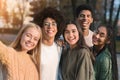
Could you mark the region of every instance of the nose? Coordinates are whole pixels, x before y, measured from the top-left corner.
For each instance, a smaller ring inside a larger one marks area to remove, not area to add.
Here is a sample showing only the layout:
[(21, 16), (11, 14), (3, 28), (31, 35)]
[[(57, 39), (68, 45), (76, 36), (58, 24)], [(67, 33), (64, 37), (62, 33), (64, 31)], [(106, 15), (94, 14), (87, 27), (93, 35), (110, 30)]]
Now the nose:
[(48, 28), (51, 28), (52, 26), (51, 22), (48, 26)]
[(88, 18), (86, 14), (83, 18), (85, 20)]
[(34, 38), (30, 38), (29, 41), (30, 42), (34, 42)]
[(69, 34), (70, 38), (73, 34), (71, 31)]

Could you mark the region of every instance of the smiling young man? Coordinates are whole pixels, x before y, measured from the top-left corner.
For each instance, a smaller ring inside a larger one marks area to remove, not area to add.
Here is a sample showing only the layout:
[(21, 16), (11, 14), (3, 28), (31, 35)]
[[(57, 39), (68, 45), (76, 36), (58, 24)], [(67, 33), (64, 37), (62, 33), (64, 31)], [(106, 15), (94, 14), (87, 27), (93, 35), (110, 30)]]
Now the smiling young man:
[(58, 69), (60, 57), (61, 55), (61, 47), (57, 45), (55, 41), (59, 38), (62, 32), (63, 31), (61, 31), (64, 26), (63, 27), (64, 21), (64, 19), (61, 13), (61, 12), (56, 9), (51, 7), (48, 7), (46, 8), (41, 12), (37, 14), (34, 18), (34, 22), (41, 26), (43, 35), (41, 49), (41, 80), (57, 80)]
[(91, 7), (92, 6), (90, 6), (86, 4), (81, 4), (83, 5), (78, 6), (76, 10), (76, 13), (77, 21), (79, 25), (82, 29), (83, 33), (86, 43), (89, 47), (92, 47), (93, 46), (92, 41), (93, 32), (90, 30), (91, 23), (93, 22), (93, 11)]

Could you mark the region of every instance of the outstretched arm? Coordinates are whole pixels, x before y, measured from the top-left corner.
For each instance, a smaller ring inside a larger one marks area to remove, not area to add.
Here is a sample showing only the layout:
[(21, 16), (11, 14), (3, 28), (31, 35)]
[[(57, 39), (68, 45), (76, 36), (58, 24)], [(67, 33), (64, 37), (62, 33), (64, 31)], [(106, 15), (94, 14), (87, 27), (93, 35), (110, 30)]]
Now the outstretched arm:
[(8, 62), (8, 58), (9, 60), (8, 56), (9, 58), (8, 51), (8, 47), (0, 41), (0, 62), (3, 64), (7, 64)]

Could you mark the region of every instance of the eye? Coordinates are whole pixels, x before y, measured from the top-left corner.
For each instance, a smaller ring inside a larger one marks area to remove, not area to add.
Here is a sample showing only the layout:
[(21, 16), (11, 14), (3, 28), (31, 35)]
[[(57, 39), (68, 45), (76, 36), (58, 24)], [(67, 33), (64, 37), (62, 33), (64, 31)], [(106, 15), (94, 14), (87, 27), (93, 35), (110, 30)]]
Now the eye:
[(76, 33), (76, 30), (72, 30), (73, 33)]
[(38, 38), (34, 38), (35, 41), (39, 41), (39, 39)]
[(80, 14), (79, 17), (84, 17), (86, 15)]
[(26, 35), (27, 37), (31, 37), (31, 36), (28, 32)]
[(70, 32), (67, 30), (66, 29), (65, 34), (68, 34)]
[(87, 15), (88, 18), (92, 17), (90, 16), (92, 15)]
[(105, 34), (103, 33), (100, 34), (101, 37), (105, 37)]
[(42, 25), (46, 26), (50, 26), (50, 23), (46, 22)]
[(53, 21), (52, 26), (57, 26), (57, 24), (58, 23), (54, 22)]

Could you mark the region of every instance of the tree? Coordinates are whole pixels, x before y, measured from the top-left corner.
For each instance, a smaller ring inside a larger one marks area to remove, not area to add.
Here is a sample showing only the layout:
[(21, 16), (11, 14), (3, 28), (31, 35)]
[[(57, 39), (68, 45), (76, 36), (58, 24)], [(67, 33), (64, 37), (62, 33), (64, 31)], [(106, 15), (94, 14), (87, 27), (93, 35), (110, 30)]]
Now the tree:
[(110, 15), (109, 22), (107, 22), (111, 25), (112, 25), (112, 21), (113, 11), (114, 7), (113, 9), (114, 5), (114, 0), (111, 1), (110, 12), (109, 10), (110, 14), (109, 17)]
[(104, 20), (103, 18), (105, 24), (107, 22), (106, 18), (107, 14), (107, 0), (105, 0), (104, 3)]
[(76, 8), (76, 1), (78, 0), (71, 0), (72, 6), (73, 17), (75, 21), (75, 17), (76, 13), (75, 14), (76, 10), (75, 12)]
[(30, 3), (31, 9), (30, 7), (30, 12), (31, 12), (33, 13), (29, 15), (32, 16), (33, 16), (33, 15), (38, 13), (39, 12), (44, 8), (48, 5), (47, 4), (46, 0), (34, 0), (36, 1), (31, 1)]

